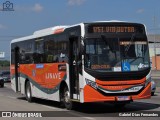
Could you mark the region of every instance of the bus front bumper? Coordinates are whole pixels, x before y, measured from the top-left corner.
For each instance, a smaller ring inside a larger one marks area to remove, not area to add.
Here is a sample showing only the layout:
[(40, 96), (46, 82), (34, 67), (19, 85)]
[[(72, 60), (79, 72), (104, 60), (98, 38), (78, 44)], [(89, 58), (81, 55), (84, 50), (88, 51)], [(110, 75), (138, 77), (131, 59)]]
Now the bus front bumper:
[[(104, 102), (108, 101), (109, 102), (124, 101), (131, 101), (141, 99), (149, 99), (151, 96), (151, 83), (149, 83), (139, 94), (135, 95), (127, 95), (123, 96), (125, 95), (111, 96), (106, 96), (102, 94), (95, 89), (87, 85), (84, 88), (84, 102)], [(122, 99), (119, 99), (120, 98)]]

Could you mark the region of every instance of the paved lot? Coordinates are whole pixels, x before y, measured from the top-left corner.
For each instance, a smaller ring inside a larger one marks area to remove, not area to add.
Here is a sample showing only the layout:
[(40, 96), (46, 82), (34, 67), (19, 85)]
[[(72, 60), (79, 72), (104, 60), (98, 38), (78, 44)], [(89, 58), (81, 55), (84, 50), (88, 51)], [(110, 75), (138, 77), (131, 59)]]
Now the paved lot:
[(152, 70), (152, 74), (150, 75), (152, 75), (152, 79), (155, 81), (156, 85), (158, 88), (159, 86), (159, 88), (156, 89), (158, 90), (156, 91), (160, 91), (159, 89), (160, 89), (160, 76), (160, 71), (156, 71)]
[[(114, 120), (118, 120), (139, 119), (141, 120), (146, 119), (146, 117), (117, 117), (125, 114), (123, 113), (133, 114), (137, 115), (145, 112), (150, 113), (157, 113), (154, 111), (160, 111), (160, 92), (158, 91), (151, 99), (139, 100), (127, 105), (125, 108), (121, 109), (117, 108), (110, 104), (106, 103), (99, 103), (83, 104), (79, 104), (75, 110), (69, 111), (60, 107), (58, 102), (49, 101), (47, 100), (37, 99), (32, 103), (28, 103), (25, 98), (24, 96), (15, 93), (11, 90), (10, 85), (11, 84), (7, 83), (4, 88), (0, 88), (0, 111), (13, 111), (24, 112), (26, 111), (31, 112), (38, 111), (44, 115), (53, 116), (57, 116), (55, 117), (48, 117), (46, 118), (47, 120), (54, 119), (60, 119), (64, 120), (64, 119), (68, 120), (72, 119), (79, 120), (83, 119), (96, 120), (94, 119), (101, 120), (107, 120), (105, 119)], [(148, 120), (149, 119), (156, 120), (159, 118), (155, 117), (147, 117)], [(43, 120), (44, 118), (30, 118), (28, 119), (39, 120)], [(23, 119), (21, 118), (11, 118), (14, 120)], [(4, 119), (8, 120), (8, 117)], [(43, 111), (48, 111), (44, 113)]]

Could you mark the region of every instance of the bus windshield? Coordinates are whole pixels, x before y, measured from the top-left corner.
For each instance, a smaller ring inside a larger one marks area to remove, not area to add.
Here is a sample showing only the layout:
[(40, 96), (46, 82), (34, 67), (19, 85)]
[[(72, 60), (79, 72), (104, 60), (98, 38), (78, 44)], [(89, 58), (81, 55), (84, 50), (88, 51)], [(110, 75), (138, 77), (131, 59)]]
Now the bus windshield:
[(145, 69), (149, 67), (150, 67), (149, 61), (149, 57), (148, 44), (146, 38), (135, 38), (134, 34), (130, 37), (126, 38), (108, 38), (104, 37), (98, 38), (86, 38), (85, 41), (85, 66), (86, 68), (101, 72), (114, 72), (112, 71), (118, 72), (137, 71)]

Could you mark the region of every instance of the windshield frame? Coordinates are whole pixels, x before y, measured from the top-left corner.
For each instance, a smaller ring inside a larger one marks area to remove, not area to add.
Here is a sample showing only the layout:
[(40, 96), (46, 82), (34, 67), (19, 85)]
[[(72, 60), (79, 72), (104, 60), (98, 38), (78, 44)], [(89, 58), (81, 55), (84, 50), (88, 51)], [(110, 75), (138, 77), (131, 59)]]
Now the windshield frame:
[[(103, 35), (104, 36), (106, 37), (104, 38), (111, 38), (109, 39), (113, 38), (118, 40), (118, 42), (122, 41), (119, 39), (122, 39), (122, 36), (127, 38), (129, 42), (130, 41), (134, 41), (135, 42), (134, 38), (135, 39), (140, 39), (140, 38), (142, 39), (143, 37), (143, 40), (141, 40), (146, 42), (146, 49), (147, 47), (146, 52), (148, 54), (147, 59), (149, 60), (147, 60), (148, 62), (148, 66), (143, 69), (145, 69), (150, 68), (150, 64), (149, 63), (150, 63), (149, 54), (149, 48), (147, 38), (143, 33), (143, 35), (141, 34), (132, 35), (135, 33), (131, 33), (133, 34), (121, 35), (115, 35), (115, 34), (111, 36), (105, 35)], [(84, 51), (84, 57), (86, 54), (86, 40), (89, 39), (103, 39), (101, 34), (100, 36), (99, 34), (99, 36), (95, 35), (96, 36), (89, 36), (85, 37), (84, 42), (85, 46), (84, 44), (84, 49), (85, 53)], [(107, 70), (102, 71), (102, 68), (99, 72), (131, 72), (133, 71), (128, 71), (118, 70), (119, 68), (115, 68), (118, 69), (114, 71), (105, 71)], [(98, 72), (98, 70), (96, 70), (86, 67), (86, 58), (85, 56), (84, 58), (84, 64), (85, 62), (84, 67), (91, 70), (96, 71)], [(122, 59), (125, 59), (121, 57), (123, 56), (120, 56), (120, 60), (122, 61)], [(119, 50), (121, 53), (120, 45), (119, 43)], [(141, 70), (143, 70), (142, 68)], [(138, 71), (140, 71), (139, 69)]]

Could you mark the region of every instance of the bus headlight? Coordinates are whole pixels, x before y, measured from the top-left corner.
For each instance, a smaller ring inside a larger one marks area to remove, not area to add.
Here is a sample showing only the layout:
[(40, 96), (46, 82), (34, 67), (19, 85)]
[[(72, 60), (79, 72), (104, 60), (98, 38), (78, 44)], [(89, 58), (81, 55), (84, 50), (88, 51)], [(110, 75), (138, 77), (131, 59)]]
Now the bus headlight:
[(150, 76), (145, 82), (145, 87), (151, 82), (152, 78)]
[(94, 88), (94, 89), (98, 89), (96, 88), (98, 87), (96, 83), (90, 80), (85, 78), (86, 84)]

